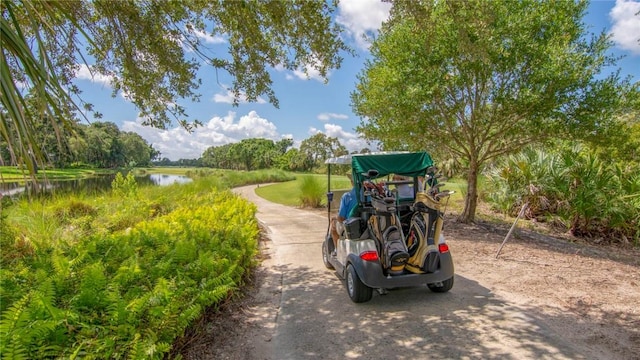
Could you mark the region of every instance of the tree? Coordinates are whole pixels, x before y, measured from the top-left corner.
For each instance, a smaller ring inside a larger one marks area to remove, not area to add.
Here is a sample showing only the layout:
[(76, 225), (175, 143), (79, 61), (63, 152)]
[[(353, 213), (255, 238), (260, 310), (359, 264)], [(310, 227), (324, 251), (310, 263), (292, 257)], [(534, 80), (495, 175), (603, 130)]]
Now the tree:
[(204, 166), (215, 168), (227, 168), (228, 156), (229, 151), (232, 144), (227, 144), (222, 146), (212, 146), (208, 148), (203, 152), (202, 159)]
[[(62, 123), (59, 119), (51, 118), (51, 114), (42, 114), (41, 117), (30, 119), (34, 130), (33, 138), (39, 145), (42, 152), (42, 157), (47, 162), (41, 165), (52, 165), (56, 167), (64, 166), (69, 163), (71, 156), (67, 141), (62, 142), (58, 141), (57, 132), (62, 132), (63, 137), (68, 138), (74, 133), (75, 124), (70, 124), (72, 129), (63, 128), (53, 125)], [(20, 165), (22, 162), (20, 158), (25, 156), (25, 152), (16, 151), (10, 146), (11, 140), (8, 144), (4, 139), (0, 138), (0, 142), (5, 150), (0, 153), (0, 164), (5, 165)], [(7, 122), (5, 129), (8, 138), (13, 138), (14, 143), (20, 141), (20, 130), (15, 122)], [(36, 108), (37, 104), (33, 96), (25, 95), (25, 105), (30, 113), (37, 114)], [(27, 153), (33, 154), (33, 149), (28, 149)], [(32, 156), (28, 156), (30, 161)]]
[(235, 169), (239, 169), (243, 168), (247, 170), (271, 168), (279, 161), (279, 159), (293, 143), (293, 139), (283, 139), (276, 142), (272, 140), (260, 138), (248, 138), (236, 143), (227, 144), (220, 146), (213, 146), (206, 149), (202, 156), (202, 161), (205, 166), (217, 168)]
[(100, 168), (113, 168), (125, 166), (126, 164), (123, 144), (120, 139), (121, 133), (116, 125), (111, 122), (94, 122), (86, 127), (83, 132), (87, 147), (84, 162)]
[(621, 80), (617, 72), (606, 76), (602, 72), (605, 67), (615, 64), (615, 59), (606, 54), (612, 43), (606, 35), (589, 36), (582, 21), (587, 6), (587, 2), (489, 1), (479, 0), (457, 1), (407, 1), (394, 1), (390, 17), (371, 47), (372, 60), (367, 62), (352, 97), (353, 110), (364, 119), (358, 129), (366, 138), (379, 140), (385, 149), (442, 149), (452, 157), (460, 158), (467, 166), (468, 191), (460, 221), (474, 221), (477, 204), (477, 178), (484, 164), (497, 157), (517, 151), (527, 145), (555, 137), (587, 138), (599, 136), (607, 127), (620, 105), (637, 92), (638, 84), (630, 85), (628, 80)]
[(280, 152), (280, 154), (284, 154), (286, 153), (288, 149), (292, 147), (294, 142), (292, 138), (283, 138), (275, 143), (276, 150)]
[(273, 164), (274, 160), (278, 153), (272, 140), (257, 138), (252, 138), (248, 139), (244, 139), (239, 142), (235, 143), (231, 146), (230, 152), (233, 156), (233, 159), (236, 164), (241, 164), (245, 170), (250, 170), (268, 168)]
[(141, 166), (149, 165), (152, 156), (157, 156), (157, 152), (138, 134), (130, 132), (121, 132), (117, 126), (111, 122), (94, 122), (89, 125), (78, 125), (78, 130), (75, 136), (69, 138), (69, 147), (75, 161), (103, 168), (113, 168), (129, 166), (133, 164)]
[[(198, 99), (197, 89), (202, 80), (195, 75), (202, 62), (230, 74), (233, 79), (231, 89), (237, 101), (242, 96), (252, 101), (265, 94), (275, 107), (279, 104), (273, 91), (269, 69), (278, 66), (291, 70), (312, 67), (325, 77), (330, 69), (339, 67), (342, 60), (339, 54), (341, 50), (348, 50), (339, 36), (340, 28), (331, 21), (336, 4), (323, 1), (162, 1), (158, 0), (134, 1), (70, 1), (2, 0), (0, 69), (2, 82), (0, 134), (9, 147), (20, 153), (40, 152), (33, 135), (34, 130), (30, 119), (38, 118), (25, 110), (23, 95), (25, 87), (41, 101), (40, 112), (61, 115), (66, 105), (80, 111), (70, 97), (79, 93), (71, 83), (75, 73), (88, 55), (96, 61), (90, 68), (93, 73), (110, 76), (114, 93), (122, 92), (137, 106), (146, 124), (163, 128), (174, 120), (189, 130), (194, 123), (187, 121), (182, 100), (191, 101)], [(203, 36), (223, 36), (228, 43), (228, 54), (215, 54), (207, 48)], [(9, 137), (8, 128), (12, 122), (19, 131), (19, 137)], [(84, 110), (93, 110), (88, 104)], [(27, 163), (31, 171), (34, 164)]]
[(122, 144), (125, 163), (128, 166), (149, 166), (151, 162), (152, 156), (155, 156), (155, 150), (138, 134), (134, 132), (124, 132), (120, 134), (120, 143)]
[(289, 148), (285, 153), (278, 157), (277, 162), (277, 166), (279, 169), (291, 171), (303, 171), (305, 166), (305, 161), (306, 159), (304, 155), (300, 153), (299, 149), (295, 148)]
[(328, 158), (347, 154), (348, 153), (345, 147), (341, 144), (337, 138), (329, 137), (322, 133), (318, 133), (302, 141), (300, 147), (300, 153), (304, 155), (306, 159), (305, 170), (309, 170), (313, 168), (322, 166), (324, 162)]
[(56, 130), (52, 124), (57, 120), (48, 119), (48, 115), (45, 115), (44, 118), (34, 120), (33, 124), (36, 131), (35, 138), (38, 142), (48, 165), (51, 165), (58, 168), (63, 167), (69, 164), (71, 159), (71, 153), (66, 140), (72, 136), (74, 130), (68, 130), (60, 129), (62, 132), (63, 141), (58, 141)]

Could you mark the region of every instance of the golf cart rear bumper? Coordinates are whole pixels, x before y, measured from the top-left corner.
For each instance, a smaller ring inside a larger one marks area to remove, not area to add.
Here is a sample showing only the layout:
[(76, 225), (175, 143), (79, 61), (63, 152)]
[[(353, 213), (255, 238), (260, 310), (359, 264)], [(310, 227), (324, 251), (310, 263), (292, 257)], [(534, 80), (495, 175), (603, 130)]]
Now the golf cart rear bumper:
[(444, 281), (454, 276), (454, 268), (451, 254), (449, 252), (440, 254), (440, 267), (435, 273), (420, 274), (416, 274), (405, 271), (404, 274), (384, 276), (380, 262), (364, 261), (358, 258), (353, 259), (352, 263), (359, 277), (364, 284), (372, 288), (390, 288), (401, 287), (422, 286), (433, 283)]

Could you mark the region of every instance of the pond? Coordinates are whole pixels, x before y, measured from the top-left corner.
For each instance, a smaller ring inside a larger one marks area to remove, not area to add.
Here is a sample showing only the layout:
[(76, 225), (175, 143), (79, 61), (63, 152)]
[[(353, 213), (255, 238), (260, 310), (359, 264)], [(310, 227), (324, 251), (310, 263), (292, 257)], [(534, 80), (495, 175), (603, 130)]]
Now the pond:
[[(46, 189), (52, 189), (56, 192), (77, 192), (96, 193), (111, 189), (111, 184), (115, 177), (115, 174), (112, 175), (105, 175), (88, 178), (69, 180), (55, 180), (40, 184), (38, 184)], [(186, 183), (193, 180), (185, 175), (161, 174), (146, 174), (148, 175), (136, 176), (135, 178), (139, 186), (146, 186), (150, 185), (165, 186), (177, 183)], [(0, 194), (4, 196), (9, 195), (15, 195), (31, 191), (33, 185), (27, 185), (14, 182), (4, 182), (0, 184)]]

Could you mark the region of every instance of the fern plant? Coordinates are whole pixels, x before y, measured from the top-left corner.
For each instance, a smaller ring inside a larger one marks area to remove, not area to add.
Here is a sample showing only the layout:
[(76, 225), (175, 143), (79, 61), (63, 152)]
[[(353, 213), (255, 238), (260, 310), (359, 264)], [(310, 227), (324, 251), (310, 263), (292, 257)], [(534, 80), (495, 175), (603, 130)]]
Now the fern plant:
[[(243, 276), (254, 265), (259, 231), (255, 215), (255, 206), (226, 190), (216, 190), (216, 181), (201, 179), (169, 192), (165, 190), (141, 189), (135, 197), (107, 195), (82, 200), (83, 205), (64, 206), (59, 201), (15, 208), (48, 221), (52, 234), (32, 246), (31, 252), (5, 259), (0, 270), (2, 305), (0, 341), (3, 358), (89, 358), (98, 354), (103, 358), (162, 358), (168, 353), (171, 343), (207, 308), (214, 306), (228, 297), (240, 286)], [(84, 236), (60, 236), (74, 220), (90, 215), (93, 230)], [(162, 212), (149, 217), (150, 204), (162, 204)], [(36, 233), (21, 230), (26, 223), (18, 221), (16, 233), (26, 237)], [(131, 219), (126, 228), (110, 225), (125, 217)], [(78, 209), (78, 211), (60, 213), (60, 209)], [(4, 267), (6, 259), (11, 266)]]
[(3, 359), (22, 359), (45, 358), (54, 356), (61, 350), (61, 344), (52, 341), (52, 336), (62, 325), (64, 318), (64, 312), (54, 306), (54, 289), (51, 281), (45, 281), (36, 289), (30, 291), (9, 307), (7, 311), (3, 312), (0, 322), (0, 349)]

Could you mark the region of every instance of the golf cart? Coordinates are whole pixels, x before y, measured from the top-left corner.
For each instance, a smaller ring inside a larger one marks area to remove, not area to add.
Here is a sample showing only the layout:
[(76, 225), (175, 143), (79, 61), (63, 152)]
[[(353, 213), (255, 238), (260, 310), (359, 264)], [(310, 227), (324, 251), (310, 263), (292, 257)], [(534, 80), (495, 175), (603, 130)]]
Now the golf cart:
[(452, 288), (454, 279), (454, 268), (451, 254), (442, 234), (443, 213), (441, 209), (453, 192), (439, 190), (443, 184), (437, 182), (436, 169), (429, 154), (425, 152), (382, 152), (376, 153), (347, 155), (326, 160), (328, 167), (328, 217), (331, 222), (331, 203), (334, 195), (331, 189), (331, 165), (350, 165), (353, 185), (356, 190), (357, 205), (344, 223), (344, 229), (335, 247), (329, 228), (322, 245), (323, 262), (328, 269), (335, 270), (338, 276), (346, 281), (347, 292), (352, 301), (357, 303), (370, 301), (374, 289), (383, 294), (389, 289), (403, 287), (426, 286), (434, 292), (447, 292)]

